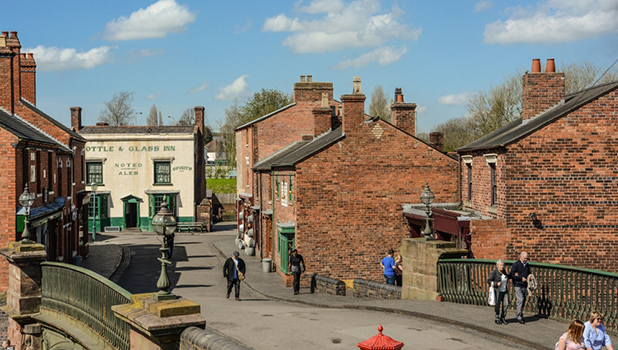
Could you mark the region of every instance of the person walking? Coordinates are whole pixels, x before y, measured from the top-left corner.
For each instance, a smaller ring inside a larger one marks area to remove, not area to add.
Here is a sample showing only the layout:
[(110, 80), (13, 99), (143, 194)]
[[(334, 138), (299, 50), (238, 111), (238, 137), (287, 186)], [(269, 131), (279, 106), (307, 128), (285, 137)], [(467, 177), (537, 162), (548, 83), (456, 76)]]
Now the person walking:
[(504, 261), (500, 259), (496, 263), (496, 267), (490, 274), (486, 282), (491, 285), (493, 281), (494, 292), (496, 297), (495, 308), (495, 323), (499, 325), (502, 324), (506, 325), (508, 324), (506, 320), (507, 310), (509, 303), (509, 299), (507, 286), (510, 276), (506, 271)]
[(228, 258), (225, 262), (223, 266), (223, 274), (224, 278), (227, 278), (227, 289), (226, 298), (229, 299), (232, 288), (234, 285), (235, 293), (235, 301), (241, 301), (240, 296), (240, 281), (244, 280), (244, 276), (246, 271), (246, 267), (244, 262), (239, 256), (239, 252), (234, 250), (232, 257)]
[(298, 254), (297, 248), (292, 250), (292, 255), (289, 260), (288, 267), (288, 271), (292, 272), (293, 278), (293, 287), (294, 295), (299, 295), (301, 273), (305, 273), (305, 264), (302, 255)]
[(395, 262), (393, 258), (394, 250), (390, 249), (386, 257), (382, 259), (381, 263), (380, 264), (381, 266), (384, 270), (384, 274), (385, 280), (387, 284), (394, 285), (395, 283), (395, 275), (396, 277), (395, 268)]
[(399, 253), (394, 259), (395, 263), (396, 283), (396, 285), (401, 287), (402, 285), (402, 278), (403, 268), (402, 261), (402, 257)]
[(604, 345), (608, 350), (614, 350), (611, 341), (602, 323), (603, 319), (603, 315), (597, 311), (592, 311), (589, 315), (589, 320), (584, 325), (584, 330), (583, 335), (585, 346), (587, 350), (601, 350)]
[(525, 321), (523, 317), (523, 311), (525, 307), (526, 300), (528, 292), (527, 288), (528, 284), (527, 280), (530, 273), (530, 268), (528, 262), (528, 254), (525, 252), (520, 252), (520, 259), (513, 264), (510, 272), (514, 287), (517, 301), (517, 321), (521, 324), (525, 324)]

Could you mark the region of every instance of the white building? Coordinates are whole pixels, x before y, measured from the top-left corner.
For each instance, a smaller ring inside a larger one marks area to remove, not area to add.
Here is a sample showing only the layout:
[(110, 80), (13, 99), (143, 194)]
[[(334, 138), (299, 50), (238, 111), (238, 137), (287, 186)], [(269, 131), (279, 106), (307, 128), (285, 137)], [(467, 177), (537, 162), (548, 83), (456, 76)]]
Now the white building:
[(90, 218), (96, 212), (97, 231), (103, 231), (106, 226), (117, 226), (124, 230), (129, 229), (152, 230), (152, 219), (159, 210), (163, 201), (167, 201), (170, 209), (179, 222), (199, 222), (200, 205), (205, 198), (204, 149), (203, 145), (204, 107), (195, 107), (196, 124), (192, 126), (112, 126), (102, 123), (92, 126), (81, 127), (81, 121), (73, 121), (73, 128), (87, 140), (85, 151), (87, 189), (95, 192), (96, 206), (91, 206)]

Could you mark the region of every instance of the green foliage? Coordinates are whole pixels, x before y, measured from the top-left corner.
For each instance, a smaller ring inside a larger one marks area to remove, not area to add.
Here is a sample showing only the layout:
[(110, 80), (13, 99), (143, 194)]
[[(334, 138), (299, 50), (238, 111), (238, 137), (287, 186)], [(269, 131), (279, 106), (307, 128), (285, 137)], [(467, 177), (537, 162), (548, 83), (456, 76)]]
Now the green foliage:
[(207, 144), (213, 140), (213, 134), (212, 129), (209, 125), (205, 125), (204, 132), (204, 144)]
[(214, 193), (236, 193), (237, 189), (236, 190), (237, 180), (235, 179), (207, 179), (207, 188), (213, 190)]

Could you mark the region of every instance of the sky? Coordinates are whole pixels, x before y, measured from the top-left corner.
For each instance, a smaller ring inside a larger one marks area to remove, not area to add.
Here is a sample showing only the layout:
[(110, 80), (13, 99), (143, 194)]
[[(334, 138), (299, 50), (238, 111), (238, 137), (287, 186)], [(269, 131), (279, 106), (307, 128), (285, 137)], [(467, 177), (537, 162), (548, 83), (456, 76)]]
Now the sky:
[(368, 110), (371, 93), (378, 84), (392, 98), (396, 87), (402, 88), (405, 102), (417, 103), (417, 131), (429, 132), (437, 125), (449, 119), (465, 115), (467, 98), (500, 82), (518, 69), (529, 70), (534, 58), (554, 58), (557, 65), (587, 61), (608, 69), (618, 58), (618, 0), (460, 1), (315, 0), (293, 1), (270, 0), (252, 1), (155, 0), (59, 1), (21, 0), (3, 1), (0, 13), (0, 31), (17, 31), (24, 52), (32, 52), (37, 63), (37, 107), (66, 125), (70, 125), (70, 106), (83, 107), (83, 125), (94, 125), (105, 103), (120, 91), (134, 92), (133, 106), (138, 125), (144, 125), (153, 103), (160, 110), (166, 123), (178, 120), (183, 111), (194, 106), (205, 106), (207, 124), (217, 131), (226, 111), (236, 100), (241, 104), (262, 88), (277, 89), (291, 94), (301, 75), (312, 75), (314, 81), (333, 82), (335, 98), (351, 93), (353, 76), (360, 76)]

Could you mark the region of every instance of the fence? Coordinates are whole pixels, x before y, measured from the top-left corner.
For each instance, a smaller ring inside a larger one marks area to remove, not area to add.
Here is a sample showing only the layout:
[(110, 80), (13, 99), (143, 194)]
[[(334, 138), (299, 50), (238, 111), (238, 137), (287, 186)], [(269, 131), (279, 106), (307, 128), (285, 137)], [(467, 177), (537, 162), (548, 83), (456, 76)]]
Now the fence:
[(41, 310), (45, 309), (64, 314), (82, 323), (98, 334), (118, 350), (130, 350), (130, 325), (116, 317), (111, 309), (113, 305), (125, 304), (130, 302), (131, 294), (117, 285), (92, 271), (79, 267), (62, 263), (44, 262), (42, 266), (42, 274), (41, 291), (42, 295)]
[[(573, 319), (588, 320), (588, 315), (592, 310), (596, 310), (604, 314), (604, 325), (607, 330), (618, 331), (618, 274), (589, 269), (541, 263), (529, 263), (533, 274), (538, 282), (538, 288), (527, 300), (525, 311), (534, 313), (540, 316), (557, 318), (569, 321)], [(495, 260), (457, 259), (447, 259), (438, 261), (438, 293), (448, 302), (478, 305), (487, 305), (487, 299), (489, 288), (487, 281), (488, 276), (495, 266)], [(511, 301), (516, 300), (512, 283), (509, 283), (509, 297)], [(505, 265), (509, 271), (514, 261), (505, 261)], [(511, 302), (509, 307), (514, 308), (516, 303)]]

